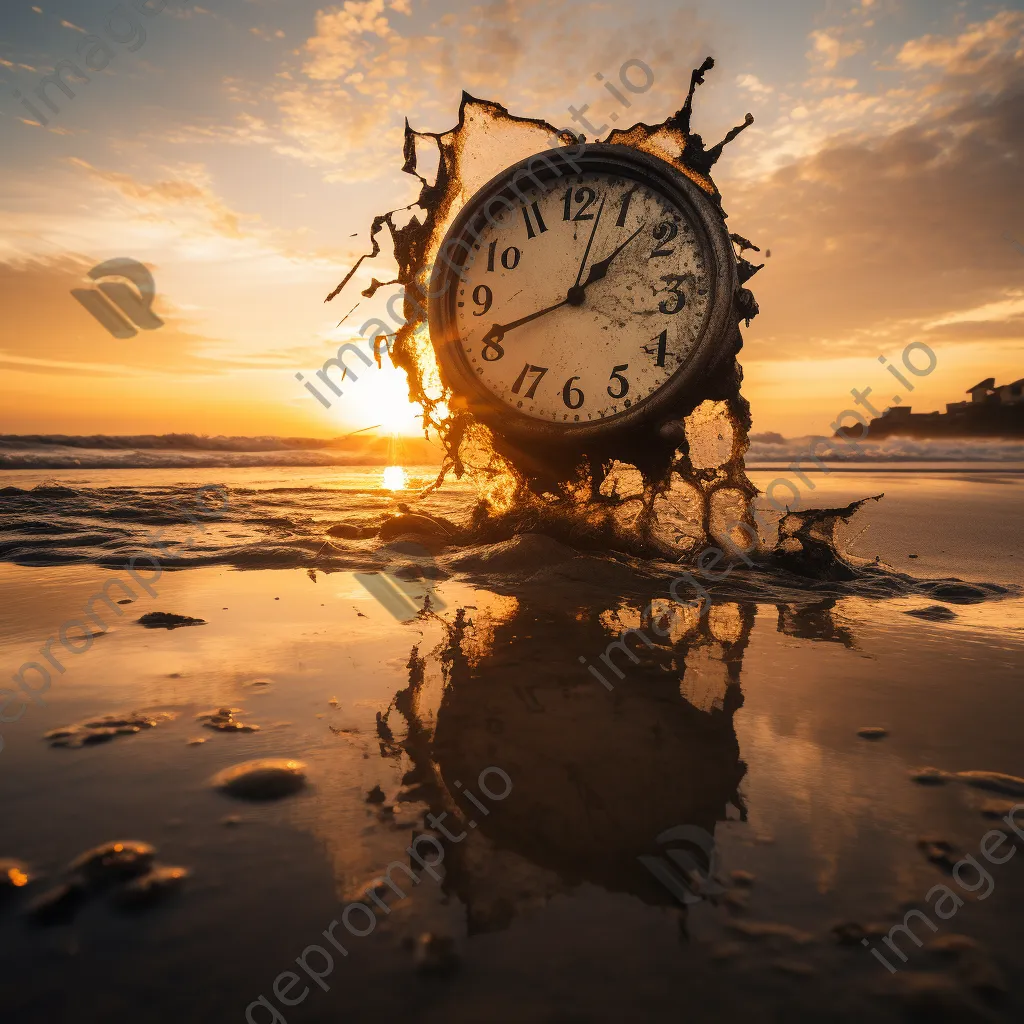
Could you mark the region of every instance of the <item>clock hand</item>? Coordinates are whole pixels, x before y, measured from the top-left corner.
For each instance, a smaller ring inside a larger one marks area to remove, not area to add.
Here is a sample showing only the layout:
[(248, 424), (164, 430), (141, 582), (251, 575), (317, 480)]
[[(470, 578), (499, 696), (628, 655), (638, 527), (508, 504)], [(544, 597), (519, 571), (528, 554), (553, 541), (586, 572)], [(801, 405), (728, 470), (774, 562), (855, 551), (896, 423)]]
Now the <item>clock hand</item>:
[(485, 345), (489, 342), (500, 342), (507, 332), (534, 320), (568, 303), (568, 298), (557, 303), (512, 322), (504, 325), (494, 324), (482, 340)]
[(644, 223), (628, 238), (611, 253), (601, 261), (592, 265), (586, 281), (582, 287), (585, 290), (588, 286), (605, 277), (609, 267), (614, 259), (622, 252), (625, 247), (643, 231), (646, 226)]
[(508, 331), (523, 325), (567, 304), (580, 305), (583, 300), (585, 289), (589, 284), (604, 277), (611, 262), (643, 229), (643, 225), (610, 255), (600, 263), (592, 266), (587, 282), (581, 286), (580, 282), (594, 240), (606, 197), (602, 197), (598, 212), (595, 216), (594, 225), (584, 253), (575, 284), (568, 292), (564, 300), (505, 325), (494, 324), (482, 340), (485, 346), (489, 343), (500, 342)]
[(597, 214), (595, 217), (593, 228), (583, 256), (575, 284), (577, 288), (580, 284), (584, 268), (591, 249), (606, 198), (606, 196), (602, 198)]

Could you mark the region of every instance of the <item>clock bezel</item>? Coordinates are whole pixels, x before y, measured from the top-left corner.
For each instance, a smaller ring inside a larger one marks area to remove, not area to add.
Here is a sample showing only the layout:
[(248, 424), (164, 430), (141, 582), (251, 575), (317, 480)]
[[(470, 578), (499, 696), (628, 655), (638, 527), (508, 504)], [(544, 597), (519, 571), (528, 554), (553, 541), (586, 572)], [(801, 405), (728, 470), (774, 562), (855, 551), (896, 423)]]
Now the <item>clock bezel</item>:
[[(680, 171), (662, 159), (624, 145), (593, 143), (572, 149), (571, 161), (563, 147), (545, 151), (511, 165), (484, 185), (459, 212), (442, 241), (431, 287), (428, 313), (430, 334), (443, 383), (457, 396), (464, 398), (471, 414), (505, 437), (572, 443), (601, 439), (679, 418), (681, 402), (694, 394), (700, 381), (729, 350), (725, 340), (736, 325), (734, 298), (738, 285), (736, 256), (720, 209), (701, 188)], [(509, 407), (480, 381), (467, 357), (458, 331), (456, 305), (460, 275), (472, 246), (488, 222), (487, 211), (505, 212), (508, 200), (519, 207), (526, 191), (515, 184), (527, 176), (531, 184), (570, 179), (581, 173), (603, 173), (628, 178), (658, 191), (687, 217), (702, 250), (709, 277), (709, 300), (690, 355), (652, 396), (618, 413), (585, 423), (536, 418)]]

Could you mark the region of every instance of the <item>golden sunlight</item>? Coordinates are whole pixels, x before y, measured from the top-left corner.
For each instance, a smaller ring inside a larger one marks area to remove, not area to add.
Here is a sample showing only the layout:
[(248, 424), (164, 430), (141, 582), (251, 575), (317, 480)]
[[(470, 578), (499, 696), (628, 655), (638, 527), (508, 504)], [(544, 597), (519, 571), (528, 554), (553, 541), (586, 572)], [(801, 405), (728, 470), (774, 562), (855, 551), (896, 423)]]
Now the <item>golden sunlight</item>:
[(420, 405), (409, 402), (406, 375), (385, 362), (383, 370), (369, 369), (346, 394), (344, 408), (339, 402), (339, 413), (347, 424), (363, 425), (376, 424), (381, 434), (405, 436), (416, 436), (422, 432)]
[(382, 484), (382, 488), (393, 491), (404, 490), (406, 487), (406, 476), (404, 467), (395, 465), (397, 466), (389, 466), (384, 469)]

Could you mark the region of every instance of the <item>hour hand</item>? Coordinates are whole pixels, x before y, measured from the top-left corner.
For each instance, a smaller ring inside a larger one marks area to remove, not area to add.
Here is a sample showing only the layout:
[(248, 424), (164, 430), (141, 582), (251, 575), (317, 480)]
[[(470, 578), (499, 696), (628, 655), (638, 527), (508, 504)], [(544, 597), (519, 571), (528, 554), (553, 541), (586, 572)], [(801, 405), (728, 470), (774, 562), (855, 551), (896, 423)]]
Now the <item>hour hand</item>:
[(647, 226), (643, 223), (639, 228), (605, 258), (601, 261), (592, 265), (586, 281), (582, 284), (584, 289), (593, 283), (604, 278), (612, 262)]

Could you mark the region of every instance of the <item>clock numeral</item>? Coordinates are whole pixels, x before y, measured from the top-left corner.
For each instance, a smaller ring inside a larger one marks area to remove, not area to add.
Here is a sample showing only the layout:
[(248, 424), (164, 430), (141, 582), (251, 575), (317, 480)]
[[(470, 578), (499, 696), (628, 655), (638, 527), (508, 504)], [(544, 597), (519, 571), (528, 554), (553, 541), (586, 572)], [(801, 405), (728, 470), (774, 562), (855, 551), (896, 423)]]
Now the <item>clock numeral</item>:
[(677, 275), (668, 275), (662, 278), (665, 283), (665, 289), (671, 293), (671, 298), (659, 302), (659, 309), (661, 313), (668, 315), (676, 314), (685, 307), (685, 296), (681, 289), (683, 279)]
[[(664, 367), (666, 354), (667, 342), (667, 329), (664, 329), (656, 339), (658, 343), (656, 365), (658, 367)], [(649, 355), (653, 354), (653, 350), (647, 346), (643, 346), (644, 352)]]
[(582, 187), (576, 190), (575, 202), (584, 204), (574, 216), (571, 215), (572, 187), (566, 190), (563, 200), (564, 204), (563, 211), (563, 221), (571, 221), (575, 222), (595, 219), (593, 214), (589, 214), (585, 212), (596, 200), (597, 196), (595, 190), (589, 187)]
[[(656, 241), (663, 243), (667, 243), (674, 239), (678, 233), (678, 226), (673, 220), (666, 220), (657, 225), (654, 229), (653, 234)], [(674, 248), (665, 248), (661, 246), (652, 251), (650, 259), (672, 255)]]
[(480, 316), (485, 315), (492, 305), (493, 296), (490, 288), (486, 285), (481, 284), (476, 287), (472, 294), (473, 300), (475, 304), (481, 307), (481, 310), (472, 312), (474, 316)]
[(535, 395), (537, 388), (544, 375), (548, 372), (548, 368), (529, 364), (525, 364), (523, 369), (512, 387), (512, 394), (519, 395), (528, 373), (537, 373), (538, 375), (532, 382), (524, 397), (527, 399), (533, 399)]
[(580, 379), (580, 376), (572, 376), (565, 384), (563, 388), (562, 395), (563, 402), (569, 409), (574, 410), (578, 409), (584, 404), (585, 398), (584, 393), (578, 388), (572, 386), (574, 382)]
[[(538, 202), (534, 201), (529, 207), (524, 206), (522, 209), (526, 227), (528, 240), (534, 238), (538, 233), (542, 233), (548, 230), (541, 214)], [(530, 215), (531, 209), (537, 226), (535, 231)]]
[[(486, 339), (481, 350), (481, 356), (486, 361), (497, 361), (505, 355), (503, 347), (499, 341)], [(494, 355), (488, 355), (489, 351), (493, 351)]]
[(628, 370), (628, 364), (622, 364), (614, 367), (610, 375), (610, 380), (614, 380), (621, 386), (617, 392), (613, 392), (611, 385), (606, 389), (608, 394), (611, 398), (616, 400), (624, 398), (629, 393), (629, 381), (623, 376), (621, 371)]
[[(521, 256), (521, 252), (516, 246), (510, 246), (503, 251), (500, 260), (502, 266), (507, 270), (513, 270), (518, 266)], [(492, 241), (488, 247), (487, 271), (492, 273), (495, 269), (495, 258), (497, 241)]]
[(632, 197), (640, 186), (636, 185), (623, 195), (622, 199), (620, 209), (616, 222), (616, 226), (623, 227), (625, 223)]

